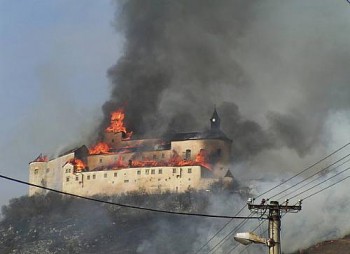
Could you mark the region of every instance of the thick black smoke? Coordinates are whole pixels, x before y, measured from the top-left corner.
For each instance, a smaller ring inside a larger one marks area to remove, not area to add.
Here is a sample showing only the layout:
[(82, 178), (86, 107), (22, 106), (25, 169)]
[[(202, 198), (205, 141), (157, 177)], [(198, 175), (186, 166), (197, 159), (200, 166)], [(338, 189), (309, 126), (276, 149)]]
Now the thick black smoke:
[[(285, 146), (296, 151), (300, 157), (308, 153), (320, 142), (324, 122), (331, 110), (349, 107), (349, 90), (350, 72), (345, 72), (343, 66), (350, 66), (349, 54), (341, 47), (334, 47), (326, 36), (322, 41), (324, 30), (336, 27), (337, 23), (322, 24), (315, 30), (311, 20), (317, 21), (323, 16), (309, 6), (294, 4), (277, 4), (273, 1), (222, 0), (218, 1), (205, 0), (153, 1), (131, 0), (129, 1), (116, 1), (117, 7), (115, 27), (125, 38), (124, 53), (117, 63), (108, 70), (108, 76), (111, 81), (111, 98), (103, 107), (105, 120), (101, 127), (105, 127), (112, 111), (121, 106), (125, 109), (127, 116), (127, 126), (137, 133), (157, 136), (169, 130), (182, 131), (192, 131), (206, 128), (215, 104), (222, 119), (223, 129), (229, 137), (233, 139), (233, 151), (236, 159), (247, 159), (265, 149)], [(294, 9), (301, 9), (300, 14), (287, 11)]]

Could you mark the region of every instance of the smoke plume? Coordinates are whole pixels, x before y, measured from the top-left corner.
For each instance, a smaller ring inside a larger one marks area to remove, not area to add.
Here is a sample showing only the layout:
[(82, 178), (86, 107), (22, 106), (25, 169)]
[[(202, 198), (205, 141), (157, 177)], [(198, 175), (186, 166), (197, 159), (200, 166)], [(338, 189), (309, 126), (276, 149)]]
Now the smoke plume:
[(111, 82), (111, 99), (102, 107), (106, 118), (100, 127), (105, 127), (112, 111), (121, 106), (125, 108), (129, 128), (139, 134), (158, 135), (169, 130), (182, 131), (191, 131), (206, 128), (215, 104), (222, 118), (223, 130), (233, 139), (235, 160), (246, 160), (266, 149), (286, 147), (295, 151), (300, 157), (310, 153), (315, 146), (319, 145), (323, 134), (323, 127), (329, 113), (335, 110), (349, 108), (349, 87), (350, 75), (344, 66), (349, 66), (349, 55), (344, 38), (348, 41), (349, 27), (342, 26), (347, 20), (332, 18), (326, 21), (321, 13), (324, 8), (330, 16), (336, 9), (336, 4), (326, 3), (317, 3), (317, 8), (301, 1), (290, 3), (283, 3), (236, 0), (224, 1), (197, 0), (191, 1), (133, 1), (117, 1), (115, 28), (125, 36), (124, 54), (108, 71), (108, 76)]
[[(115, 29), (126, 38), (122, 57), (108, 71), (111, 87), (111, 97), (103, 106), (105, 119), (100, 128), (105, 128), (112, 111), (121, 106), (125, 108), (128, 127), (141, 135), (159, 135), (168, 131), (195, 131), (206, 128), (209, 124), (209, 119), (215, 105), (222, 120), (222, 129), (233, 142), (234, 173), (242, 179), (274, 179), (274, 185), (285, 177), (322, 157), (336, 146), (341, 145), (349, 138), (348, 132), (340, 131), (347, 128), (350, 111), (350, 73), (347, 68), (350, 64), (349, 44), (350, 40), (350, 8), (345, 1), (295, 1), (281, 2), (269, 0), (263, 1), (225, 0), (216, 1), (206, 0), (152, 1), (131, 0), (116, 2)], [(305, 238), (304, 246), (319, 239), (327, 238), (327, 232), (335, 232), (336, 225), (330, 223), (323, 226), (320, 234)], [(306, 213), (303, 220), (309, 229), (315, 228), (317, 219), (308, 219), (310, 214)], [(344, 209), (326, 213), (321, 216), (340, 216), (344, 213)], [(295, 240), (298, 230), (291, 222), (289, 234)], [(331, 236), (345, 234), (346, 226)], [(294, 249), (289, 243), (286, 249)]]

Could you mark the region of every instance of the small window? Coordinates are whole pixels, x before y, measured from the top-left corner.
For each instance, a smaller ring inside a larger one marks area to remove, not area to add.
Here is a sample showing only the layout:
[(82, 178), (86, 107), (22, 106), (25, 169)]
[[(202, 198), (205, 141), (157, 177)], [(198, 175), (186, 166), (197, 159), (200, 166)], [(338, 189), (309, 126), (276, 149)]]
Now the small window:
[(69, 177), (66, 177), (66, 182), (69, 182)]
[(217, 149), (217, 153), (216, 151), (217, 155), (217, 157), (221, 157), (222, 151), (221, 149)]
[(115, 172), (114, 175), (114, 177), (117, 177), (117, 172)]
[(111, 141), (113, 144), (115, 140), (113, 139)]
[(192, 168), (188, 168), (188, 173), (192, 173)]
[(88, 175), (87, 178), (87, 180), (90, 180), (90, 175)]
[(34, 172), (34, 174), (38, 174), (38, 169), (35, 169)]
[(50, 170), (48, 167), (46, 170), (46, 172), (47, 174)]
[(138, 170), (137, 173), (137, 175), (141, 175), (141, 170)]
[(185, 154), (185, 158), (186, 160), (190, 160), (191, 158), (191, 150), (189, 149), (187, 149)]
[(93, 179), (96, 179), (96, 175), (93, 175)]
[(155, 159), (156, 161), (157, 157), (154, 153), (153, 158), (154, 161)]
[(79, 179), (78, 175), (77, 177), (76, 175), (75, 180), (78, 181)]
[(188, 178), (189, 181), (191, 181), (191, 178)]
[(101, 164), (103, 161), (101, 157), (99, 161), (100, 161)]
[(146, 169), (145, 172), (147, 176), (149, 173), (149, 169)]
[(107, 178), (107, 173), (105, 173), (104, 176), (104, 178)]
[(162, 174), (162, 169), (159, 169), (158, 172), (158, 174)]
[(124, 183), (128, 183), (130, 181), (128, 180), (124, 180)]
[(173, 173), (176, 173), (176, 168), (173, 168)]
[(164, 160), (165, 157), (165, 154), (163, 153), (162, 152), (161, 156)]
[(152, 169), (151, 172), (151, 174), (155, 174), (155, 169)]

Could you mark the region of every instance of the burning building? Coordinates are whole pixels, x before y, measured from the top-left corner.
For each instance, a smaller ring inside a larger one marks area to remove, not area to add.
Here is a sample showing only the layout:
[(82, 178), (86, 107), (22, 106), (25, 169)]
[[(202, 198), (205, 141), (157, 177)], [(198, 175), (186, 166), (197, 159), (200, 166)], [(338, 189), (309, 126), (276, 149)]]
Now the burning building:
[[(99, 194), (105, 194), (109, 195), (141, 190), (151, 193), (168, 191), (175, 192), (183, 192), (189, 189), (206, 189), (213, 183), (220, 180), (232, 182), (232, 175), (228, 167), (230, 160), (231, 141), (220, 129), (220, 117), (215, 109), (210, 121), (212, 128), (203, 132), (177, 133), (168, 134), (160, 138), (149, 138), (135, 139), (132, 132), (128, 132), (124, 124), (125, 113), (121, 108), (112, 113), (109, 126), (105, 129), (103, 137), (99, 143), (88, 148), (84, 146), (66, 152), (52, 159), (41, 155), (29, 164), (29, 179), (30, 183), (80, 195), (89, 196)], [(29, 195), (44, 193), (41, 189), (34, 187), (29, 187)]]

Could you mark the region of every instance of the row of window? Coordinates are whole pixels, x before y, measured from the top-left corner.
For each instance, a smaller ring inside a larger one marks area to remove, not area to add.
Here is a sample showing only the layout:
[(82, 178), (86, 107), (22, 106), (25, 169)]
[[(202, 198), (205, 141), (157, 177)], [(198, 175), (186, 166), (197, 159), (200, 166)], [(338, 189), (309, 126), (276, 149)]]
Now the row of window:
[[(34, 171), (34, 174), (38, 174), (39, 170), (37, 167)], [(49, 173), (50, 169), (48, 167), (46, 170), (46, 173)]]

